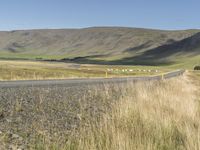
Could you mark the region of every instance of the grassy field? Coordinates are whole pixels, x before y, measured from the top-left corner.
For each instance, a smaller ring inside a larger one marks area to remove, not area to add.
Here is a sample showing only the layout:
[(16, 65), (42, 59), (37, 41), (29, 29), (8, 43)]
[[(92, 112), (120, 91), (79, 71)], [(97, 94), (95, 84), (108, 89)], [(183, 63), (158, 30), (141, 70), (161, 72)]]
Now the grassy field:
[[(47, 150), (162, 150), (200, 150), (200, 71), (191, 71), (195, 65), (200, 65), (200, 60), (199, 47), (200, 35), (198, 30), (174, 31), (167, 31), (125, 28), (89, 28), (75, 31), (67, 30), (45, 30), (0, 32), (2, 38), (0, 41), (0, 81), (23, 80), (59, 79), (82, 78), (97, 78), (102, 77), (107, 78), (116, 77), (139, 76), (152, 76), (178, 69), (185, 69), (189, 70), (183, 76), (167, 80), (129, 83), (89, 85), (71, 87), (67, 87), (61, 86), (5, 88), (0, 88), (0, 150), (14, 149)], [(71, 63), (48, 61), (43, 60), (64, 60)]]
[(17, 148), (47, 150), (61, 150), (67, 149), (72, 150), (81, 149), (86, 150), (91, 149), (114, 150), (119, 149), (164, 150), (180, 149), (195, 150), (200, 148), (199, 140), (200, 132), (200, 123), (199, 119), (200, 111), (199, 98), (200, 94), (199, 92), (200, 78), (199, 73), (189, 72), (185, 76), (164, 81), (144, 82), (121, 84), (114, 84), (96, 85), (88, 87), (76, 87), (78, 89), (59, 87), (9, 89), (0, 89), (1, 122), (0, 123), (0, 149)]
[(9, 60), (0, 60), (0, 80), (29, 80), (50, 79), (57, 79), (76, 78), (80, 78), (101, 77), (111, 77), (132, 76), (136, 76), (153, 75), (160, 74), (160, 73), (168, 71), (168, 69), (161, 69), (160, 67), (138, 66), (122, 66), (118, 65), (114, 66), (108, 65), (81, 65), (69, 63), (55, 62), (47, 62), (31, 61)]

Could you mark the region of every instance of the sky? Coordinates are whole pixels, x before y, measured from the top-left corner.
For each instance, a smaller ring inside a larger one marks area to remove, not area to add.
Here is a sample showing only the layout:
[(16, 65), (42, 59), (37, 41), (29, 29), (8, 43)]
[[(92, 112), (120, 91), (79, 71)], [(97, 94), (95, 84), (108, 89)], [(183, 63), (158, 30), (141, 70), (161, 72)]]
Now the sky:
[(170, 30), (193, 29), (200, 29), (200, 0), (0, 0), (0, 30), (10, 30), (33, 29), (70, 28), (81, 28), (97, 26), (116, 26), (131, 27), (148, 28)]

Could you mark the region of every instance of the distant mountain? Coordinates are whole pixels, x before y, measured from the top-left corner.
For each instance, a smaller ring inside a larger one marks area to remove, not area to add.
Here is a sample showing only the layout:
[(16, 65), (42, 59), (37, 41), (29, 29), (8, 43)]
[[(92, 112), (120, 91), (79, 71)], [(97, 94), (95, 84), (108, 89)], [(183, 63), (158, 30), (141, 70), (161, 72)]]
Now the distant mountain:
[(33, 58), (47, 59), (49, 58), (70, 60), (78, 62), (99, 63), (113, 63), (144, 64), (158, 60), (161, 62), (169, 61), (173, 57), (179, 58), (179, 56), (190, 55), (200, 55), (200, 35), (199, 30), (170, 31), (166, 31), (146, 29), (118, 27), (91, 27), (93, 28), (75, 29), (54, 29), (34, 30), (12, 31), (8, 32), (4, 31), (0, 32), (0, 58), (12, 57), (13, 58)]

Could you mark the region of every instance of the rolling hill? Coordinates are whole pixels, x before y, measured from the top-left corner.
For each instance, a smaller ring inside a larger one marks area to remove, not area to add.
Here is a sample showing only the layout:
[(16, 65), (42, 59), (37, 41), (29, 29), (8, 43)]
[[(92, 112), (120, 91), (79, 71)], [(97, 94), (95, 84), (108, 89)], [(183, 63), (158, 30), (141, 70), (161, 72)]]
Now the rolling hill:
[(8, 31), (4, 31), (0, 32), (0, 58), (5, 59), (10, 58), (17, 59), (59, 59), (83, 63), (124, 64), (143, 64), (147, 65), (164, 64), (169, 64), (174, 62), (183, 60), (189, 56), (197, 57), (200, 53), (200, 30), (165, 31), (161, 30), (157, 30), (136, 28), (114, 27), (91, 27), (93, 28), (75, 29), (52, 29), (30, 30)]

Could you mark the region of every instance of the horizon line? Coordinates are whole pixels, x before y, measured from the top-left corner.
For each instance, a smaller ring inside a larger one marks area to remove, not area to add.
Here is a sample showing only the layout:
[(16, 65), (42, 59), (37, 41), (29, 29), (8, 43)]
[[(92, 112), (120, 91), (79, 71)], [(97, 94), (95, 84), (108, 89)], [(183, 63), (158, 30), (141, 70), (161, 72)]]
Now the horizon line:
[(164, 29), (160, 28), (142, 27), (138, 27), (124, 26), (113, 26), (115, 25), (111, 26), (112, 25), (108, 26), (110, 25), (106, 26), (93, 26), (77, 27), (48, 27), (44, 28), (46, 27), (42, 28), (44, 27), (39, 28), (41, 27), (35, 28), (20, 28), (16, 29), (18, 28), (14, 29), (0, 29), (0, 32), (6, 32), (21, 31), (36, 30), (65, 30), (63, 29), (70, 30), (86, 29), (93, 28), (123, 28), (138, 29), (156, 30), (167, 31), (177, 31), (192, 30), (200, 30), (200, 28), (188, 28), (172, 29), (166, 29), (168, 28)]

